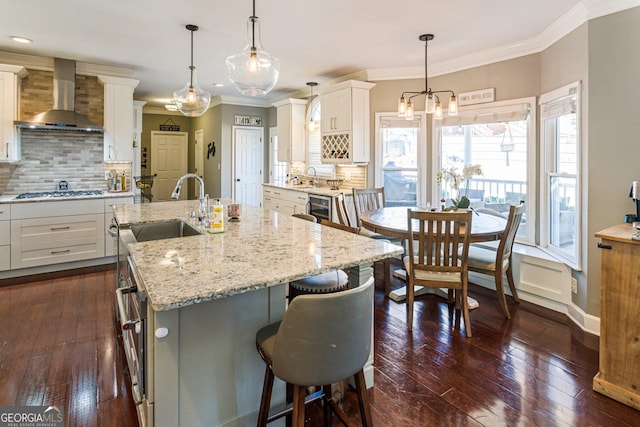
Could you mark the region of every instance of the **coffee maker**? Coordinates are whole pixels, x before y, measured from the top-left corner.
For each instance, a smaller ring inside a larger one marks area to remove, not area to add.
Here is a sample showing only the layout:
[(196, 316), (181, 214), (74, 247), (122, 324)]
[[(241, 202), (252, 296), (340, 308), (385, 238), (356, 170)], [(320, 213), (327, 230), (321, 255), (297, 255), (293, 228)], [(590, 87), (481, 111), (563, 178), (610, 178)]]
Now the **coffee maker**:
[(625, 223), (632, 223), (640, 220), (640, 181), (633, 181), (632, 184), (629, 195), (629, 197), (633, 199), (636, 205), (636, 211), (635, 215), (633, 214), (629, 214), (625, 215)]

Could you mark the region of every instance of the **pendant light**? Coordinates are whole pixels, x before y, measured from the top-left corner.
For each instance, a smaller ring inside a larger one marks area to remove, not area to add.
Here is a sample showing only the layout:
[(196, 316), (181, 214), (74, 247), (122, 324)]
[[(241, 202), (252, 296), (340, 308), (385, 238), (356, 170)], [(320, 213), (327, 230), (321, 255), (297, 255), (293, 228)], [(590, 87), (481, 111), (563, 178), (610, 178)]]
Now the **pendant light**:
[(255, 13), (255, 0), (253, 0), (253, 14), (248, 19), (247, 25), (248, 39), (248, 43), (241, 52), (229, 56), (226, 60), (229, 79), (243, 95), (254, 96), (263, 96), (273, 89), (277, 82), (279, 76), (280, 62), (278, 58), (274, 57), (263, 49), (260, 37), (260, 22)]
[[(398, 117), (404, 117), (408, 120), (414, 119), (414, 108), (411, 100), (417, 96), (426, 95), (425, 106), (425, 110), (427, 114), (434, 114), (434, 119), (443, 119), (443, 113), (442, 105), (437, 93), (450, 93), (448, 108), (447, 112), (449, 116), (454, 116), (458, 114), (458, 107), (455, 93), (451, 90), (432, 91), (428, 84), (428, 61), (428, 41), (433, 40), (434, 34), (424, 34), (419, 36), (419, 40), (425, 41), (425, 90), (418, 92), (407, 91), (403, 92), (398, 102)], [(411, 95), (407, 97), (404, 95)]]
[[(312, 116), (310, 114), (309, 121), (307, 126), (309, 132), (315, 132), (316, 128), (316, 122), (314, 121)], [(316, 82), (308, 82), (305, 84), (311, 88), (311, 90), (310, 103), (312, 99), (313, 100), (314, 95), (313, 94), (313, 87), (317, 86), (319, 84)]]
[(202, 115), (209, 107), (211, 95), (199, 87), (197, 81), (196, 68), (193, 64), (193, 32), (199, 30), (197, 25), (186, 25), (186, 29), (191, 32), (191, 51), (190, 80), (182, 89), (176, 90), (173, 94), (173, 99), (177, 109), (185, 116), (197, 117)]

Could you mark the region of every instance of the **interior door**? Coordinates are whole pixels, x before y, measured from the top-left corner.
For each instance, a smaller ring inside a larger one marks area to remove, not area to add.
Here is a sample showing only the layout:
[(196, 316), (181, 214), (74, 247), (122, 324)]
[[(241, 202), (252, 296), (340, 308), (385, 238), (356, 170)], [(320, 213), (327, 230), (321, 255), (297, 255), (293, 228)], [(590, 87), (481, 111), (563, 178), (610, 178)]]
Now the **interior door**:
[(194, 136), (195, 161), (195, 165), (194, 172), (201, 177), (204, 177), (204, 129), (200, 129), (195, 131)]
[[(152, 174), (156, 174), (152, 189), (153, 201), (166, 201), (171, 200), (170, 196), (179, 178), (187, 173), (188, 134), (184, 132), (167, 132), (151, 131), (151, 157), (150, 161)], [(188, 192), (183, 188), (180, 197), (181, 200), (186, 200)]]
[(262, 198), (262, 188), (263, 178), (262, 174), (263, 166), (263, 128), (234, 127), (234, 199), (240, 203), (261, 206)]

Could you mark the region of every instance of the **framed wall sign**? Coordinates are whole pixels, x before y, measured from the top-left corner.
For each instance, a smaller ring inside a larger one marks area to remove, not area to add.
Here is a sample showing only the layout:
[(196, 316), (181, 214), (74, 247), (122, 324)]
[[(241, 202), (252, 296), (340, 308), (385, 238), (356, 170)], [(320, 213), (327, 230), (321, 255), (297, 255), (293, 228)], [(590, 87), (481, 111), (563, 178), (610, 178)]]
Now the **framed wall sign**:
[(489, 88), (487, 89), (479, 90), (470, 92), (460, 93), (458, 95), (458, 105), (461, 106), (475, 104), (493, 102), (495, 101), (495, 88)]
[(262, 117), (260, 116), (242, 115), (235, 115), (235, 125), (256, 126), (262, 126)]

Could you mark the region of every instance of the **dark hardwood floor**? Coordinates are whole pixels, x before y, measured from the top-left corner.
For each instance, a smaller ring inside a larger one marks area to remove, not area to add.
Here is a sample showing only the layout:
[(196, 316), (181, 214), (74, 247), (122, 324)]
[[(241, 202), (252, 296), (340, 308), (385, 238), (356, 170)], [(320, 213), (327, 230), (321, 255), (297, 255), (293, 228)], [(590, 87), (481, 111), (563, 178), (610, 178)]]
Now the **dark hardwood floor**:
[[(414, 333), (406, 331), (405, 306), (386, 299), (380, 288), (375, 291), (375, 387), (369, 391), (375, 426), (453, 426), (470, 425), (501, 426), (640, 426), (640, 412), (592, 391), (591, 382), (598, 369), (598, 338), (584, 333), (563, 315), (524, 302), (517, 305), (509, 300), (513, 319), (505, 320), (493, 292), (474, 286), (469, 293), (480, 301), (480, 308), (470, 312), (474, 338), (466, 338), (459, 318), (442, 299), (434, 296), (420, 297), (415, 306)], [(0, 287), (0, 405), (64, 405), (66, 426), (137, 426), (135, 410), (126, 381), (126, 373), (119, 332), (115, 326), (114, 270), (53, 279), (41, 278), (34, 282)], [(349, 390), (341, 403), (356, 424), (359, 418), (354, 392)], [(308, 408), (309, 426), (322, 426), (322, 411), (317, 405)], [(334, 426), (341, 425), (334, 416)], [(381, 268), (375, 275), (382, 278)]]

